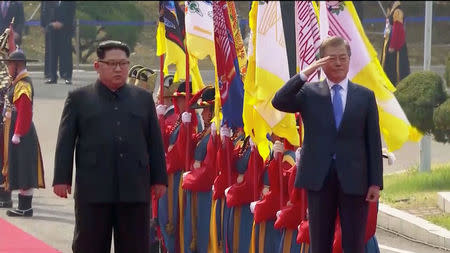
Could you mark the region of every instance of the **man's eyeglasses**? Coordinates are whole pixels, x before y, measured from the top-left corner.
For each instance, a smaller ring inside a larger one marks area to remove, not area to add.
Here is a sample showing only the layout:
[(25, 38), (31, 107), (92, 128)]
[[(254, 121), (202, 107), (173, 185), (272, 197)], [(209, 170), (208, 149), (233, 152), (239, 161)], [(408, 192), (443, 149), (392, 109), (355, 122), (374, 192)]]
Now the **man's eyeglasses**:
[(105, 64), (109, 67), (114, 68), (116, 68), (118, 65), (120, 68), (124, 68), (127, 67), (130, 63), (130, 61), (109, 61), (99, 60), (97, 61)]

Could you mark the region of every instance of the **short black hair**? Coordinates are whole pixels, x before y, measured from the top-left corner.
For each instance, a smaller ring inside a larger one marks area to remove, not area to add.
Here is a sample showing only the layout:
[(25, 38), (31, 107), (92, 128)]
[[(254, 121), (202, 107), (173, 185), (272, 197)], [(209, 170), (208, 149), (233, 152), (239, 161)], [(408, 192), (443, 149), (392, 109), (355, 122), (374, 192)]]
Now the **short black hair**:
[(106, 40), (108, 41), (104, 41), (99, 44), (96, 51), (98, 59), (103, 59), (105, 56), (106, 51), (113, 49), (117, 49), (121, 50), (125, 52), (127, 57), (131, 56), (130, 55), (130, 50), (127, 44), (124, 43), (120, 41), (110, 40)]
[(322, 42), (319, 48), (319, 52), (320, 58), (324, 57), (325, 49), (328, 47), (335, 47), (343, 45), (346, 47), (347, 53), (350, 58), (351, 54), (351, 49), (349, 44), (348, 41), (341, 37), (337, 36), (326, 37)]

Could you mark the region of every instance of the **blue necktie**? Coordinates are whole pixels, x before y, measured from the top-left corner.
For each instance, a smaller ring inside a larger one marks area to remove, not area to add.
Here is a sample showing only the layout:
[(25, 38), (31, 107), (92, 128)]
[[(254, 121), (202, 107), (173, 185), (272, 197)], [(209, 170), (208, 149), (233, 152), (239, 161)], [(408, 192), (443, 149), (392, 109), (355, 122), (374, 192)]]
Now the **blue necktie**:
[(332, 88), (334, 92), (333, 101), (333, 105), (334, 115), (335, 119), (336, 129), (338, 129), (341, 121), (342, 119), (343, 111), (343, 107), (340, 91), (342, 88), (340, 85), (336, 84), (332, 87)]

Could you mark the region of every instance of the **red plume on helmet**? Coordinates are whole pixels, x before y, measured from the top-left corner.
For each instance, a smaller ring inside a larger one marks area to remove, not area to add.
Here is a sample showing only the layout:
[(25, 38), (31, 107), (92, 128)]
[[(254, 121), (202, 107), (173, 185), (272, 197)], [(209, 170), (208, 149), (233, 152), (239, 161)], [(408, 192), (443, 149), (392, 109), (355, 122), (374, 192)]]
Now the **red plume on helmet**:
[(208, 88), (210, 86), (207, 86), (205, 87), (197, 92), (197, 93), (193, 95), (189, 102), (188, 107), (189, 108), (191, 108), (192, 105), (196, 104), (198, 100), (201, 96), (202, 95), (204, 90)]
[(16, 46), (14, 38), (14, 31), (13, 29), (14, 17), (13, 17), (9, 27), (9, 33), (8, 42), (8, 46), (9, 54), (10, 54), (16, 50)]

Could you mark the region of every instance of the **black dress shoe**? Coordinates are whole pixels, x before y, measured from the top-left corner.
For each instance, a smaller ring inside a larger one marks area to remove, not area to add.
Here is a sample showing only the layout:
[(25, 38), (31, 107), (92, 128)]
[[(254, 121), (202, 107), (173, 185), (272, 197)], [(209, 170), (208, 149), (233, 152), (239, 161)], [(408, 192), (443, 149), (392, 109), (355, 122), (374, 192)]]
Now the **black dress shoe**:
[(66, 85), (71, 85), (72, 83), (73, 82), (69, 79), (66, 79), (65, 82)]
[(11, 217), (32, 217), (33, 215), (33, 209), (31, 208), (26, 210), (15, 209), (11, 210), (7, 210), (6, 214)]
[(45, 82), (45, 84), (56, 84), (57, 82), (57, 80), (55, 79), (47, 79)]
[(8, 200), (10, 201), (0, 201), (0, 208), (12, 208), (12, 200)]

